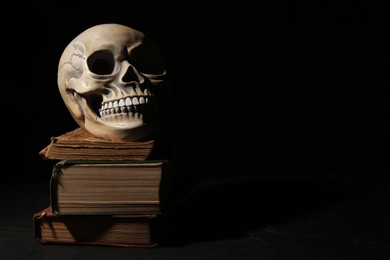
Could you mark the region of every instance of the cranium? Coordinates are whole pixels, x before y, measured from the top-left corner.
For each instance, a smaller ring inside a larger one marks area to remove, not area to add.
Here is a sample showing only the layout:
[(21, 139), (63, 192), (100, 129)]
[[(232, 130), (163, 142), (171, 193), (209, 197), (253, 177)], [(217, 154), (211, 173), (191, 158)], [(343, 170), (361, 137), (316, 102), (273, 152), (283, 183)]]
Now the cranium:
[(161, 118), (160, 107), (163, 97), (167, 92), (168, 85), (165, 78), (166, 71), (159, 52), (156, 47), (144, 33), (123, 25), (113, 23), (97, 25), (89, 28), (80, 34), (69, 43), (60, 57), (57, 79), (61, 96), (66, 106), (77, 123), (95, 136), (106, 139), (141, 140), (149, 137), (156, 129)]

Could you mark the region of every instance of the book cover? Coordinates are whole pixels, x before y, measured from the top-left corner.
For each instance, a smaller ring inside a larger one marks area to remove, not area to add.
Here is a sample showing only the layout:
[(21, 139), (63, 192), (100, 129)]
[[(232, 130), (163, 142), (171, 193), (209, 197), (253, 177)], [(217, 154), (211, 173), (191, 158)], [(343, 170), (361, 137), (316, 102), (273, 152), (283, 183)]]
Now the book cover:
[(54, 212), (58, 214), (122, 214), (127, 213), (132, 214), (148, 212), (159, 212), (163, 210), (168, 196), (170, 182), (172, 177), (168, 161), (85, 161), (63, 160), (54, 165), (50, 185), (50, 196), (51, 206)]
[(159, 227), (158, 229), (159, 218), (159, 214), (103, 215), (60, 215), (54, 214), (50, 206), (33, 214), (33, 230), (34, 238), (42, 244), (67, 244), (107, 246), (126, 247), (156, 247), (159, 245), (158, 241)]

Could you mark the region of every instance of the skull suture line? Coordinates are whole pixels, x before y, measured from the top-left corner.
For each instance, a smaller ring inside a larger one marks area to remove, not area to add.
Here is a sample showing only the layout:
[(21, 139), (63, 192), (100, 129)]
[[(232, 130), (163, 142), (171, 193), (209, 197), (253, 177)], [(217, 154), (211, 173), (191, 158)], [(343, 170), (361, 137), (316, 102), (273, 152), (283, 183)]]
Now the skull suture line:
[(101, 24), (89, 28), (80, 34), (70, 42), (63, 52), (59, 62), (57, 79), (61, 96), (66, 106), (77, 123), (95, 136), (106, 139), (140, 140), (147, 138), (155, 131), (161, 118), (160, 105), (163, 98), (167, 91), (168, 85), (165, 78), (166, 71), (159, 52), (155, 45), (141, 32), (120, 24)]

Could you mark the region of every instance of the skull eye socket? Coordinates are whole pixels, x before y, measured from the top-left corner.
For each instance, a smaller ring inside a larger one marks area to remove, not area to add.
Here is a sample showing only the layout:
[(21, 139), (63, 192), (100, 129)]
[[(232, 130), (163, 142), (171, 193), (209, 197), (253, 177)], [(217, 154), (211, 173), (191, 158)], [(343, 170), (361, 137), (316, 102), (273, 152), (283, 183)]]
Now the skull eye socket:
[(94, 73), (98, 75), (107, 75), (112, 74), (113, 70), (114, 72), (115, 61), (113, 56), (112, 53), (107, 50), (102, 50), (95, 52), (91, 55), (88, 57), (87, 62), (89, 70)]
[(131, 62), (135, 65), (136, 69), (142, 73), (151, 74), (157, 75), (165, 73), (164, 64), (160, 58), (157, 54), (144, 49), (145, 48), (139, 47), (135, 49), (131, 51), (130, 56)]

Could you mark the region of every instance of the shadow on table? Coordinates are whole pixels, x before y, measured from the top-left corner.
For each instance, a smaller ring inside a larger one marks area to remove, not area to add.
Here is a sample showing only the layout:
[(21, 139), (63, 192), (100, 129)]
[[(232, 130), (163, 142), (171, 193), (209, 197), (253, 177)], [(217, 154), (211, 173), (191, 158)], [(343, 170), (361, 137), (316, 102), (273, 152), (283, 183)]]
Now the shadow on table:
[(204, 180), (199, 181), (193, 185), (192, 189), (168, 210), (162, 218), (162, 229), (161, 244), (168, 246), (180, 246), (191, 243), (205, 241), (226, 239), (245, 236), (247, 231), (270, 225), (290, 221), (304, 215), (334, 204), (341, 202), (358, 191), (340, 178), (303, 178), (299, 177), (295, 178), (291, 177), (285, 178), (279, 178), (244, 178)]

